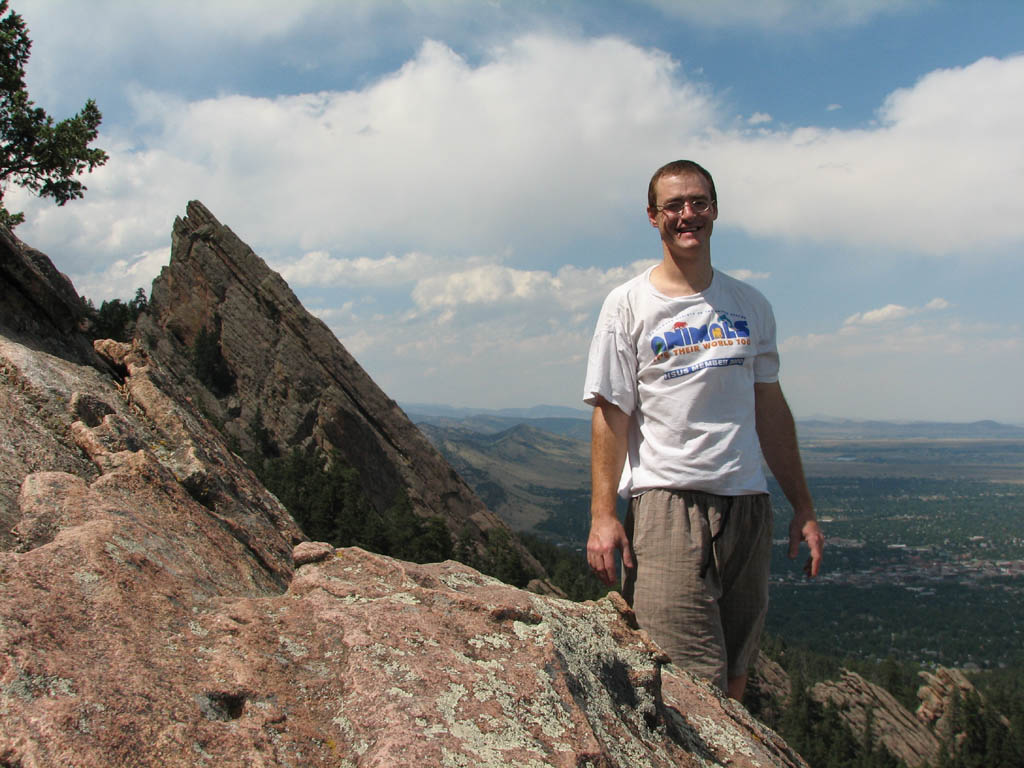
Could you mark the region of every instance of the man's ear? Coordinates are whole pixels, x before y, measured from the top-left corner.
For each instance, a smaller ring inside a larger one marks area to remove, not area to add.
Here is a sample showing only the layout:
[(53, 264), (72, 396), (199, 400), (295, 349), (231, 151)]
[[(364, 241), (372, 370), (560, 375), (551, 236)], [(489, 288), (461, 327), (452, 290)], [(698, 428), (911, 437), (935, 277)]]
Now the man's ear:
[(657, 210), (650, 207), (646, 208), (649, 221), (653, 227), (658, 228), (657, 215)]

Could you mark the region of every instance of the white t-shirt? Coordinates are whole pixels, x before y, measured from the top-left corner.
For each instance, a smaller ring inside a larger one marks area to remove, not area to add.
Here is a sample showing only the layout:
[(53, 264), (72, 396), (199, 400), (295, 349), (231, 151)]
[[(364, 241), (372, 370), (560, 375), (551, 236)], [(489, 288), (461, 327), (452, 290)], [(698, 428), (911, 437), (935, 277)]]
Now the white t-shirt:
[(598, 395), (631, 415), (627, 461), (619, 491), (624, 497), (655, 488), (695, 490), (730, 496), (765, 492), (767, 488), (755, 423), (753, 384), (777, 381), (779, 367), (774, 316), (767, 300), (755, 288), (715, 270), (711, 284), (702, 294), (671, 298), (661, 293), (649, 282), (652, 268), (613, 290), (604, 302), (590, 349), (583, 401), (595, 405)]

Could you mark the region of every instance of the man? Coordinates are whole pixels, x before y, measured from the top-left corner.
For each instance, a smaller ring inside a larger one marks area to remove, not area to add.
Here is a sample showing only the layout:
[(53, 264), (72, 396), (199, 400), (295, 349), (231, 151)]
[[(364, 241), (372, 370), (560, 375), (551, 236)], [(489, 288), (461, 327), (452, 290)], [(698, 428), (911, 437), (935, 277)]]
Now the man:
[[(779, 383), (774, 317), (769, 303), (757, 290), (712, 268), (710, 241), (718, 210), (714, 181), (706, 170), (692, 161), (676, 161), (660, 168), (649, 182), (647, 214), (662, 239), (662, 260), (648, 271), (613, 290), (603, 305), (590, 350), (584, 400), (592, 406), (592, 516), (587, 562), (606, 584), (614, 583), (618, 550), (624, 563), (623, 594), (633, 607), (639, 623), (677, 664), (714, 681), (733, 698), (742, 698), (748, 668), (756, 654), (767, 607), (772, 515), (762, 463), (763, 456), (795, 511), (789, 527), (789, 556), (795, 559), (801, 540), (810, 546), (806, 574), (818, 575), (824, 543), (799, 457), (794, 422)], [(615, 514), (618, 493), (631, 498), (625, 527)]]

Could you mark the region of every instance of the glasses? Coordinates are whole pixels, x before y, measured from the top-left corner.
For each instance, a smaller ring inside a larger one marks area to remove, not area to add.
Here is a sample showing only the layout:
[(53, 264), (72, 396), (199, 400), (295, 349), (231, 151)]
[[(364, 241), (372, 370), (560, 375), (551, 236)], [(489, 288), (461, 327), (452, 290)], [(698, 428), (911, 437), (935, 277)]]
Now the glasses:
[(655, 206), (655, 210), (662, 211), (668, 216), (680, 216), (684, 211), (688, 204), (693, 214), (704, 214), (708, 212), (716, 201), (701, 198), (694, 200), (671, 201), (663, 205)]

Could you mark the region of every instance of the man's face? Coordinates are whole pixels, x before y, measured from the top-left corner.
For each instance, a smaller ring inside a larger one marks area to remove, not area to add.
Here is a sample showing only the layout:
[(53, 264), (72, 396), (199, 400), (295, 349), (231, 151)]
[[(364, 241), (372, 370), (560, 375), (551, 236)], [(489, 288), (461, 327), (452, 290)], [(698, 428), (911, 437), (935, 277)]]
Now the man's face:
[[(678, 214), (655, 208), (647, 208), (650, 224), (659, 230), (662, 240), (671, 252), (681, 255), (706, 248), (709, 242), (717, 214), (717, 204), (712, 201), (707, 180), (699, 173), (688, 173), (680, 175), (664, 176), (655, 183), (656, 201), (659, 206), (687, 203)], [(691, 204), (700, 201), (711, 202), (710, 208), (703, 213), (695, 212)]]

